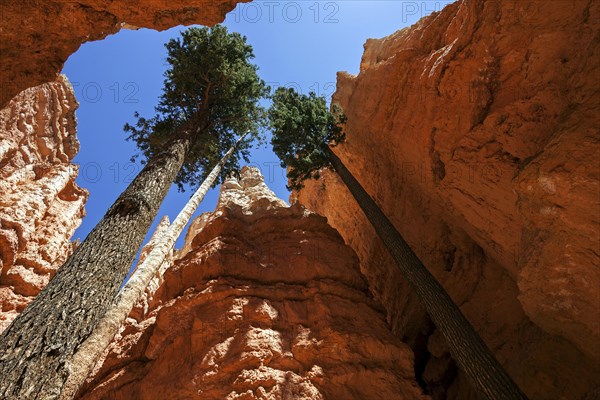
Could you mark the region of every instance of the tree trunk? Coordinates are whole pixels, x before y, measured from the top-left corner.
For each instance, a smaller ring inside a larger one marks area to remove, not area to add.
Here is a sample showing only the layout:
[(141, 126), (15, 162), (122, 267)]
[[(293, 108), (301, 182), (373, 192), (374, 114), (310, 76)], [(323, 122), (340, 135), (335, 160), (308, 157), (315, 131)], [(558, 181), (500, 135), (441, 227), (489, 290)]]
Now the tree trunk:
[(178, 215), (174, 221), (160, 237), (154, 247), (135, 271), (125, 286), (121, 289), (112, 306), (100, 321), (92, 333), (77, 350), (71, 362), (71, 373), (64, 386), (60, 399), (65, 400), (73, 399), (116, 334), (127, 318), (133, 308), (143, 295), (146, 288), (152, 279), (159, 274), (160, 268), (166, 256), (173, 248), (176, 241), (210, 188), (218, 177), (224, 165), (234, 152), (238, 145), (247, 134), (244, 134), (217, 164)]
[(152, 157), (134, 180), (115, 202), (102, 219), (58, 271), (54, 277), (35, 299), (13, 322), (3, 333), (0, 339), (0, 398), (14, 400), (37, 399), (57, 399), (69, 374), (69, 361), (79, 346), (89, 335), (112, 303), (159, 208), (183, 162), (190, 145), (189, 139), (178, 138), (171, 141), (164, 150)]
[(327, 145), (325, 150), (329, 155), (332, 165), (352, 194), (392, 256), (401, 272), (420, 299), (434, 323), (444, 336), (449, 346), (451, 354), (481, 397), (485, 399), (498, 400), (527, 399), (523, 393), (507, 374), (486, 345), (441, 285), (423, 264), (374, 201)]

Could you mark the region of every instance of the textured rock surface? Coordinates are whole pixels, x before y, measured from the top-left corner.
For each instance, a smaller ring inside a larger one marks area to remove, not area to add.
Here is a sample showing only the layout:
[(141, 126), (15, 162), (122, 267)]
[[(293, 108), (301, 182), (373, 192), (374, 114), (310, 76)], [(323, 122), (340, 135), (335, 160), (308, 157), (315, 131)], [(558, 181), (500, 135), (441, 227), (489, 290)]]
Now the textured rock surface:
[(2, 331), (45, 285), (72, 250), (70, 239), (84, 214), (84, 206), (88, 193), (76, 185), (77, 167), (70, 162), (80, 148), (76, 135), (75, 110), (78, 106), (70, 84), (62, 75), (56, 82), (42, 85), (22, 92), (0, 112), (0, 331)]
[[(409, 27), (383, 39), (367, 41), (359, 75), (339, 74), (335, 98), (348, 114), (347, 142), (335, 151), (384, 210), (422, 260), (440, 280), (515, 379), (533, 399), (577, 399), (590, 392), (598, 384), (600, 351), (599, 167), (599, 51), (600, 3), (591, 1), (459, 1)], [(400, 276), (360, 210), (336, 176), (329, 173), (319, 182), (310, 182), (298, 197), (305, 206), (326, 216), (357, 253), (376, 298), (384, 304), (395, 333), (409, 341), (416, 353), (418, 376), (429, 384), (432, 393), (448, 393), (449, 398), (468, 398), (468, 391), (424, 312)]]
[(3, 0), (0, 6), (0, 52), (2, 59), (0, 70), (0, 109), (18, 93), (24, 89), (55, 80), (65, 61), (84, 42), (102, 39), (108, 35), (116, 33), (123, 27), (130, 28), (140, 27), (164, 30), (174, 26), (196, 24), (212, 25), (222, 21), (226, 13), (233, 9), (237, 3), (246, 0), (139, 0), (117, 1), (93, 0)]
[(154, 399), (158, 398), (213, 399), (414, 399), (423, 398), (413, 376), (412, 352), (392, 334), (378, 306), (369, 296), (354, 253), (322, 217), (308, 212), (298, 205), (290, 208), (267, 188), (257, 169), (244, 169), (241, 180), (229, 179), (223, 184), (217, 211), (198, 218), (187, 235), (186, 245), (164, 277), (164, 282), (156, 292), (148, 313), (140, 320), (130, 319), (82, 398), (87, 399)]

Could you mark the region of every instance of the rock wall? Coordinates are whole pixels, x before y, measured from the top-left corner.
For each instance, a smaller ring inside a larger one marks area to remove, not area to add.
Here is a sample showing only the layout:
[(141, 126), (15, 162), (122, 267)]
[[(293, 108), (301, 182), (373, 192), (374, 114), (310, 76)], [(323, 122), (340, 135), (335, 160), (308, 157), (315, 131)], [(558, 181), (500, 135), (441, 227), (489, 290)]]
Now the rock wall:
[(298, 205), (290, 207), (268, 190), (257, 168), (244, 168), (240, 181), (231, 178), (223, 184), (217, 211), (196, 218), (187, 235), (186, 244), (164, 276), (164, 281), (155, 294), (148, 311), (137, 319), (130, 318), (119, 337), (111, 346), (103, 363), (80, 399), (154, 399), (158, 398), (221, 399), (422, 399), (421, 391), (413, 377), (413, 362), (411, 350), (391, 333), (379, 306), (369, 296), (366, 283), (360, 273), (356, 255), (322, 217), (307, 211)]
[(223, 21), (225, 14), (233, 9), (238, 2), (244, 2), (249, 0), (138, 0), (116, 1), (92, 0), (3, 0), (0, 7), (0, 52), (2, 59), (0, 70), (0, 108), (4, 107), (7, 102), (24, 89), (55, 80), (67, 58), (78, 49), (81, 44), (88, 41), (99, 40), (124, 28), (148, 28), (164, 30), (174, 26), (196, 24), (213, 25)]
[[(386, 38), (367, 41), (358, 76), (340, 73), (334, 100), (342, 106), (348, 118), (347, 142), (334, 150), (390, 218), (414, 250), (446, 288), (512, 376), (532, 399), (579, 399), (598, 386), (600, 351), (600, 278), (599, 135), (599, 49), (600, 3), (592, 1), (480, 1), (462, 0)], [(309, 183), (297, 196), (306, 207), (325, 216), (357, 253), (374, 295), (385, 306), (395, 333), (412, 345), (416, 355), (417, 375), (437, 398), (468, 398), (469, 389), (443, 348), (441, 339), (345, 187), (331, 172), (318, 181)]]
[(71, 236), (79, 225), (84, 214), (84, 205), (89, 194), (74, 183), (79, 169), (70, 162), (80, 148), (76, 135), (75, 111), (78, 105), (67, 77), (61, 76), (57, 81), (26, 90), (13, 99), (0, 113), (0, 332), (4, 329), (47, 283), (72, 250)]

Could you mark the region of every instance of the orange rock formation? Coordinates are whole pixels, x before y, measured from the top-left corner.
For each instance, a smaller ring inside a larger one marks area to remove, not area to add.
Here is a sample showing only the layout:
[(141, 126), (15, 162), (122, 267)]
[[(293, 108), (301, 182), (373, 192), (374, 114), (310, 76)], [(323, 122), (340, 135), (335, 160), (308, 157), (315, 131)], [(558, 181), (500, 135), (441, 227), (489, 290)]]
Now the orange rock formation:
[[(338, 155), (370, 193), (430, 270), (436, 275), (521, 387), (534, 399), (577, 399), (593, 391), (600, 375), (600, 266), (598, 246), (600, 239), (599, 175), (599, 50), (600, 3), (587, 1), (463, 1), (459, 1), (386, 38), (367, 41), (359, 75), (339, 74), (335, 98), (348, 116), (347, 143), (335, 148)], [(335, 175), (328, 173), (321, 181), (311, 183), (298, 195), (302, 204), (326, 217), (357, 253), (374, 295), (385, 307), (396, 334), (411, 343), (417, 357), (417, 373), (440, 398), (467, 398), (469, 390), (455, 368), (420, 304), (393, 267), (393, 263), (349, 193)]]
[(188, 232), (185, 248), (167, 271), (147, 313), (139, 320), (130, 319), (119, 339), (112, 346), (102, 366), (82, 399), (145, 399), (168, 398), (204, 399), (423, 399), (413, 375), (412, 352), (391, 333), (378, 305), (370, 298), (355, 255), (323, 218), (296, 205), (289, 207), (268, 189), (257, 169), (245, 167), (240, 180), (230, 179), (223, 184), (217, 211), (198, 218)]
[(80, 148), (76, 135), (75, 110), (78, 106), (71, 86), (65, 77), (61, 76), (56, 82), (42, 85), (22, 92), (0, 112), (0, 332), (4, 329), (47, 283), (57, 269), (71, 252), (72, 245), (70, 241), (84, 214), (83, 208), (88, 192), (78, 187), (75, 180), (79, 169), (70, 162)]

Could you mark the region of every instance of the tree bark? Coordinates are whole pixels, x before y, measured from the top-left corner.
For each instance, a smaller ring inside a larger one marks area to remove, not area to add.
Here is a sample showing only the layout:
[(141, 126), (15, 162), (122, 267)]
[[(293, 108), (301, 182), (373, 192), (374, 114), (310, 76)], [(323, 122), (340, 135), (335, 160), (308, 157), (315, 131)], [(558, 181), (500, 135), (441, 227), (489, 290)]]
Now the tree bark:
[(152, 279), (160, 273), (160, 268), (166, 256), (173, 248), (175, 243), (208, 191), (219, 175), (224, 165), (234, 152), (238, 145), (247, 134), (244, 134), (229, 150), (214, 168), (194, 194), (189, 200), (173, 222), (160, 237), (158, 241), (142, 263), (137, 268), (129, 280), (119, 293), (111, 307), (97, 325), (93, 332), (79, 347), (71, 362), (71, 373), (64, 386), (60, 399), (65, 400), (73, 399), (84, 382), (129, 315), (134, 306), (142, 297), (146, 288)]
[(38, 399), (57, 399), (69, 374), (69, 361), (79, 346), (89, 335), (110, 306), (126, 275), (144, 238), (183, 162), (190, 145), (190, 138), (178, 138), (172, 140), (161, 152), (152, 157), (134, 180), (115, 202), (85, 240), (59, 269), (54, 277), (35, 299), (0, 336), (0, 398), (13, 400)]
[(501, 400), (526, 399), (525, 395), (507, 374), (486, 345), (441, 285), (423, 264), (374, 201), (330, 148), (325, 146), (333, 167), (354, 197), (395, 261), (396, 265), (412, 288), (417, 294), (434, 323), (444, 336), (448, 344), (451, 354), (482, 399)]

